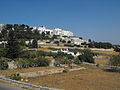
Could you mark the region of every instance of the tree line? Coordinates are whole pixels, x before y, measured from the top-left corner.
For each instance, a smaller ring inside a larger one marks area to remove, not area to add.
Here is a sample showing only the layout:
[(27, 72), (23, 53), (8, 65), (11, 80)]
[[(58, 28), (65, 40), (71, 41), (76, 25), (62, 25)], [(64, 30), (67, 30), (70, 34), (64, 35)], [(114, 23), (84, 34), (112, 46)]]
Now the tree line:
[(91, 42), (88, 44), (88, 47), (93, 48), (101, 48), (108, 49), (113, 48), (113, 45), (111, 43), (107, 42), (93, 42), (95, 41)]

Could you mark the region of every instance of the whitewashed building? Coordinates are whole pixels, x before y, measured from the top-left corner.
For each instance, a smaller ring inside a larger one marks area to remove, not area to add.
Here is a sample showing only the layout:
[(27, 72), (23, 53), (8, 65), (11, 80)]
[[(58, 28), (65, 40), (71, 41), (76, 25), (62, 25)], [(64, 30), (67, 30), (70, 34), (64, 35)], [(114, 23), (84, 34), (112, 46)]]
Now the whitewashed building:
[(71, 37), (70, 38), (72, 43), (76, 45), (81, 45), (81, 43), (90, 43), (86, 40), (80, 39), (79, 37), (73, 36)]
[(55, 28), (54, 30), (53, 28), (53, 35), (54, 35), (67, 36), (73, 36), (73, 32), (65, 30), (63, 30), (59, 28)]
[(48, 34), (52, 36), (53, 35), (66, 36), (73, 36), (73, 32), (67, 30), (59, 29), (61, 28), (48, 29), (46, 27), (42, 26), (37, 28), (40, 34), (42, 34), (44, 32), (46, 34)]
[(47, 27), (42, 26), (37, 28), (39, 29), (38, 30), (41, 35), (44, 31), (45, 34), (53, 35), (53, 30), (49, 29), (45, 28)]

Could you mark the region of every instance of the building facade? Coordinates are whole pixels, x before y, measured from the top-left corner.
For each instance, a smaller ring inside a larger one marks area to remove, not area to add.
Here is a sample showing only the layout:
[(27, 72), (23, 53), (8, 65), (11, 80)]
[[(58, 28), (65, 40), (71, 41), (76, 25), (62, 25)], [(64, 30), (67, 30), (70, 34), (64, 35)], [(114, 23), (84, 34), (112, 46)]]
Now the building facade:
[(37, 28), (40, 34), (42, 34), (44, 32), (46, 34), (53, 35), (66, 36), (73, 36), (73, 32), (67, 30), (59, 29), (61, 28), (48, 29), (46, 27), (42, 26)]

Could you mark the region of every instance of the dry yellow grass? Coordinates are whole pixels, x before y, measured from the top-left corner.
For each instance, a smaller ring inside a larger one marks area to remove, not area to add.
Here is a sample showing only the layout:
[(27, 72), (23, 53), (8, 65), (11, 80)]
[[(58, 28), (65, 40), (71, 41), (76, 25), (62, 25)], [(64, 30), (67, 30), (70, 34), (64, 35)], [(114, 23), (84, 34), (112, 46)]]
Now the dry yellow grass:
[(93, 50), (93, 52), (98, 53), (111, 55), (118, 55), (119, 53), (120, 52), (110, 51), (103, 51), (97, 50)]
[(91, 68), (86, 69), (88, 70), (83, 70), (77, 71), (66, 73), (56, 74), (50, 75), (43, 77), (39, 77), (36, 79), (29, 81), (29, 83), (32, 83), (37, 85), (46, 86), (54, 88), (58, 88), (68, 90), (120, 90), (120, 73), (111, 72), (107, 72), (99, 69)]
[(47, 52), (51, 52), (53, 50), (46, 48), (39, 48), (37, 49), (43, 51)]
[[(65, 47), (67, 48), (68, 46), (70, 48), (69, 46), (59, 45), (60, 46), (56, 45), (52, 45), (42, 44), (39, 46), (43, 46), (56, 47), (62, 47), (60, 48)], [(70, 47), (72, 48), (83, 48), (85, 47)]]
[(109, 65), (109, 59), (95, 59), (95, 63), (97, 64), (104, 65)]
[(40, 46), (58, 46), (56, 45), (51, 45), (53, 44), (49, 45), (45, 44), (41, 44)]

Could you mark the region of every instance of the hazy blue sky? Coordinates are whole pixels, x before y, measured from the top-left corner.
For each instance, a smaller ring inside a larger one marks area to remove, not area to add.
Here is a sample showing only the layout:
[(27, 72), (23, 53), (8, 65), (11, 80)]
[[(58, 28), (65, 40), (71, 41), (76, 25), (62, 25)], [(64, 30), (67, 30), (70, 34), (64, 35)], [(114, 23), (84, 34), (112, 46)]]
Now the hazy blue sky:
[(53, 28), (58, 27), (64, 29), (70, 30), (75, 33), (74, 34), (78, 36), (82, 36), (83, 38), (87, 39), (91, 38), (92, 40), (99, 41), (108, 41), (114, 43), (120, 44), (120, 0), (0, 0), (0, 23), (7, 24), (7, 23), (12, 24), (16, 23), (19, 24), (25, 24), (35, 26), (41, 26), (43, 25), (47, 27), (48, 28)]

